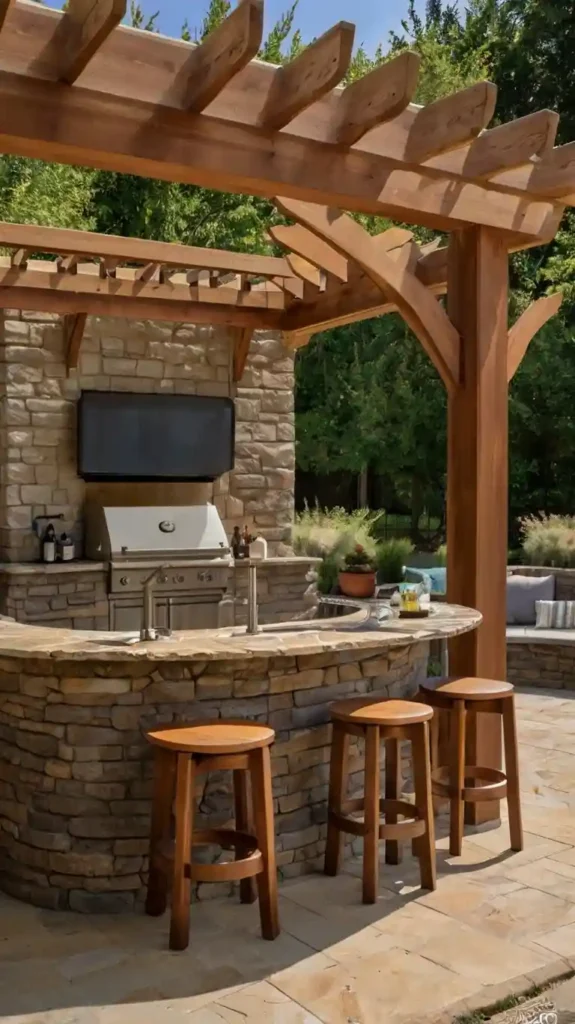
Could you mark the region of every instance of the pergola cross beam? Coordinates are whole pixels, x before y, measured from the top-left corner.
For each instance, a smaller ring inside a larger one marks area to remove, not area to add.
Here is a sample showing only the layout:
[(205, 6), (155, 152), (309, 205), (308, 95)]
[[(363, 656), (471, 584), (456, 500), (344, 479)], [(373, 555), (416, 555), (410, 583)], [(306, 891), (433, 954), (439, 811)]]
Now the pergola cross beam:
[(495, 102), (496, 87), (484, 81), (421, 108), (410, 102), (416, 88), (418, 57), (405, 52), (344, 89), (340, 85), (349, 67), (353, 26), (341, 22), (280, 69), (253, 59), (260, 35), (264, 0), (244, 0), (202, 44), (192, 44), (112, 24), (122, 0), (97, 0), (81, 23), (86, 37), (81, 69), (72, 86), (62, 81), (66, 38), (74, 18), (79, 19), (88, 0), (73, 0), (64, 13), (27, 0), (3, 1), (0, 40), (0, 145), (2, 151), (272, 197), (277, 194), (384, 215), (448, 231), (477, 223), (508, 233), (525, 245), (554, 237), (565, 204), (575, 202), (575, 154), (569, 146), (551, 149), (558, 118), (547, 110), (489, 130)]

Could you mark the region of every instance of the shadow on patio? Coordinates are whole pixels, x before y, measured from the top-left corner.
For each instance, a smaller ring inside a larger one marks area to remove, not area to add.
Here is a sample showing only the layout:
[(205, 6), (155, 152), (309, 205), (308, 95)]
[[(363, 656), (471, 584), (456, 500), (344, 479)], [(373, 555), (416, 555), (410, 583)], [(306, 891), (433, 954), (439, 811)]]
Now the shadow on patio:
[(258, 1021), (274, 1024), (366, 1024), (452, 1020), (453, 1014), (567, 970), (575, 953), (575, 820), (570, 797), (575, 781), (575, 702), (564, 692), (532, 691), (518, 694), (526, 844), (522, 854), (510, 854), (506, 826), (467, 837), (462, 859), (449, 859), (443, 825), (438, 843), (439, 884), (435, 894), (419, 890), (418, 865), (409, 855), (399, 867), (381, 866), (380, 899), (374, 907), (361, 905), (360, 861), (346, 861), (344, 873), (335, 879), (314, 874), (281, 887), (281, 936), (271, 944), (260, 939), (257, 907), (213, 900), (193, 905), (189, 950), (175, 954), (167, 950), (168, 918), (89, 916), (40, 910), (0, 897), (0, 1013), (11, 1024), (247, 1024)]

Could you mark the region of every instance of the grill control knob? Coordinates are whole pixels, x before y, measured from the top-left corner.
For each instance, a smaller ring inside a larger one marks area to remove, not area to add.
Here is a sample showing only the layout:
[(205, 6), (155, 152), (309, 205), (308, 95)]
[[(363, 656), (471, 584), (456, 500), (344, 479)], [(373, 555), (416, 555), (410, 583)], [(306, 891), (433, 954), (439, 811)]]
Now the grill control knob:
[(164, 575), (165, 576), (159, 576), (157, 580), (158, 584), (164, 584), (168, 582), (168, 577)]
[(123, 587), (124, 586), (128, 585), (129, 581), (129, 577), (123, 575), (120, 579), (120, 583)]
[(212, 574), (207, 571), (203, 572), (198, 572), (198, 578), (199, 582), (212, 582)]
[(185, 579), (183, 575), (178, 575), (173, 578), (173, 582), (176, 583), (181, 584), (185, 582)]

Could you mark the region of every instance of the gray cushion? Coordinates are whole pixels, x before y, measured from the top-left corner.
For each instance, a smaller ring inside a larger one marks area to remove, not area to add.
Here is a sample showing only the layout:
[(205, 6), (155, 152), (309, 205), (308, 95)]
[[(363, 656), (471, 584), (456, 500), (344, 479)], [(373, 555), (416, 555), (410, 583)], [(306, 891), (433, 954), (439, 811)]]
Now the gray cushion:
[(533, 625), (536, 621), (536, 610), (535, 605), (536, 601), (553, 601), (555, 594), (555, 579), (553, 575), (542, 577), (514, 575), (507, 577), (507, 625)]

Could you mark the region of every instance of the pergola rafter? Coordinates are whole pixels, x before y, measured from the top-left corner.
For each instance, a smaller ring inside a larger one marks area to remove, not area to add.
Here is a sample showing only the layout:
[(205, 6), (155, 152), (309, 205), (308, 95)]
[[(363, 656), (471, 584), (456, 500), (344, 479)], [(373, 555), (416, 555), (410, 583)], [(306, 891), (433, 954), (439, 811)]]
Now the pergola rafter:
[(263, 0), (243, 0), (213, 34), (198, 45), (116, 25), (124, 0), (97, 0), (86, 12), (84, 0), (73, 0), (64, 14), (27, 0), (3, 1), (4, 21), (0, 36), (0, 147), (4, 151), (270, 196), (277, 194), (386, 215), (449, 231), (476, 222), (506, 232), (525, 245), (554, 236), (565, 203), (575, 202), (575, 153), (569, 145), (552, 149), (558, 117), (547, 110), (489, 130), (497, 88), (485, 81), (421, 108), (411, 102), (417, 82), (418, 57), (403, 53), (356, 83), (340, 88), (351, 58), (353, 26), (340, 22), (288, 65), (278, 68), (253, 59), (261, 40)]

